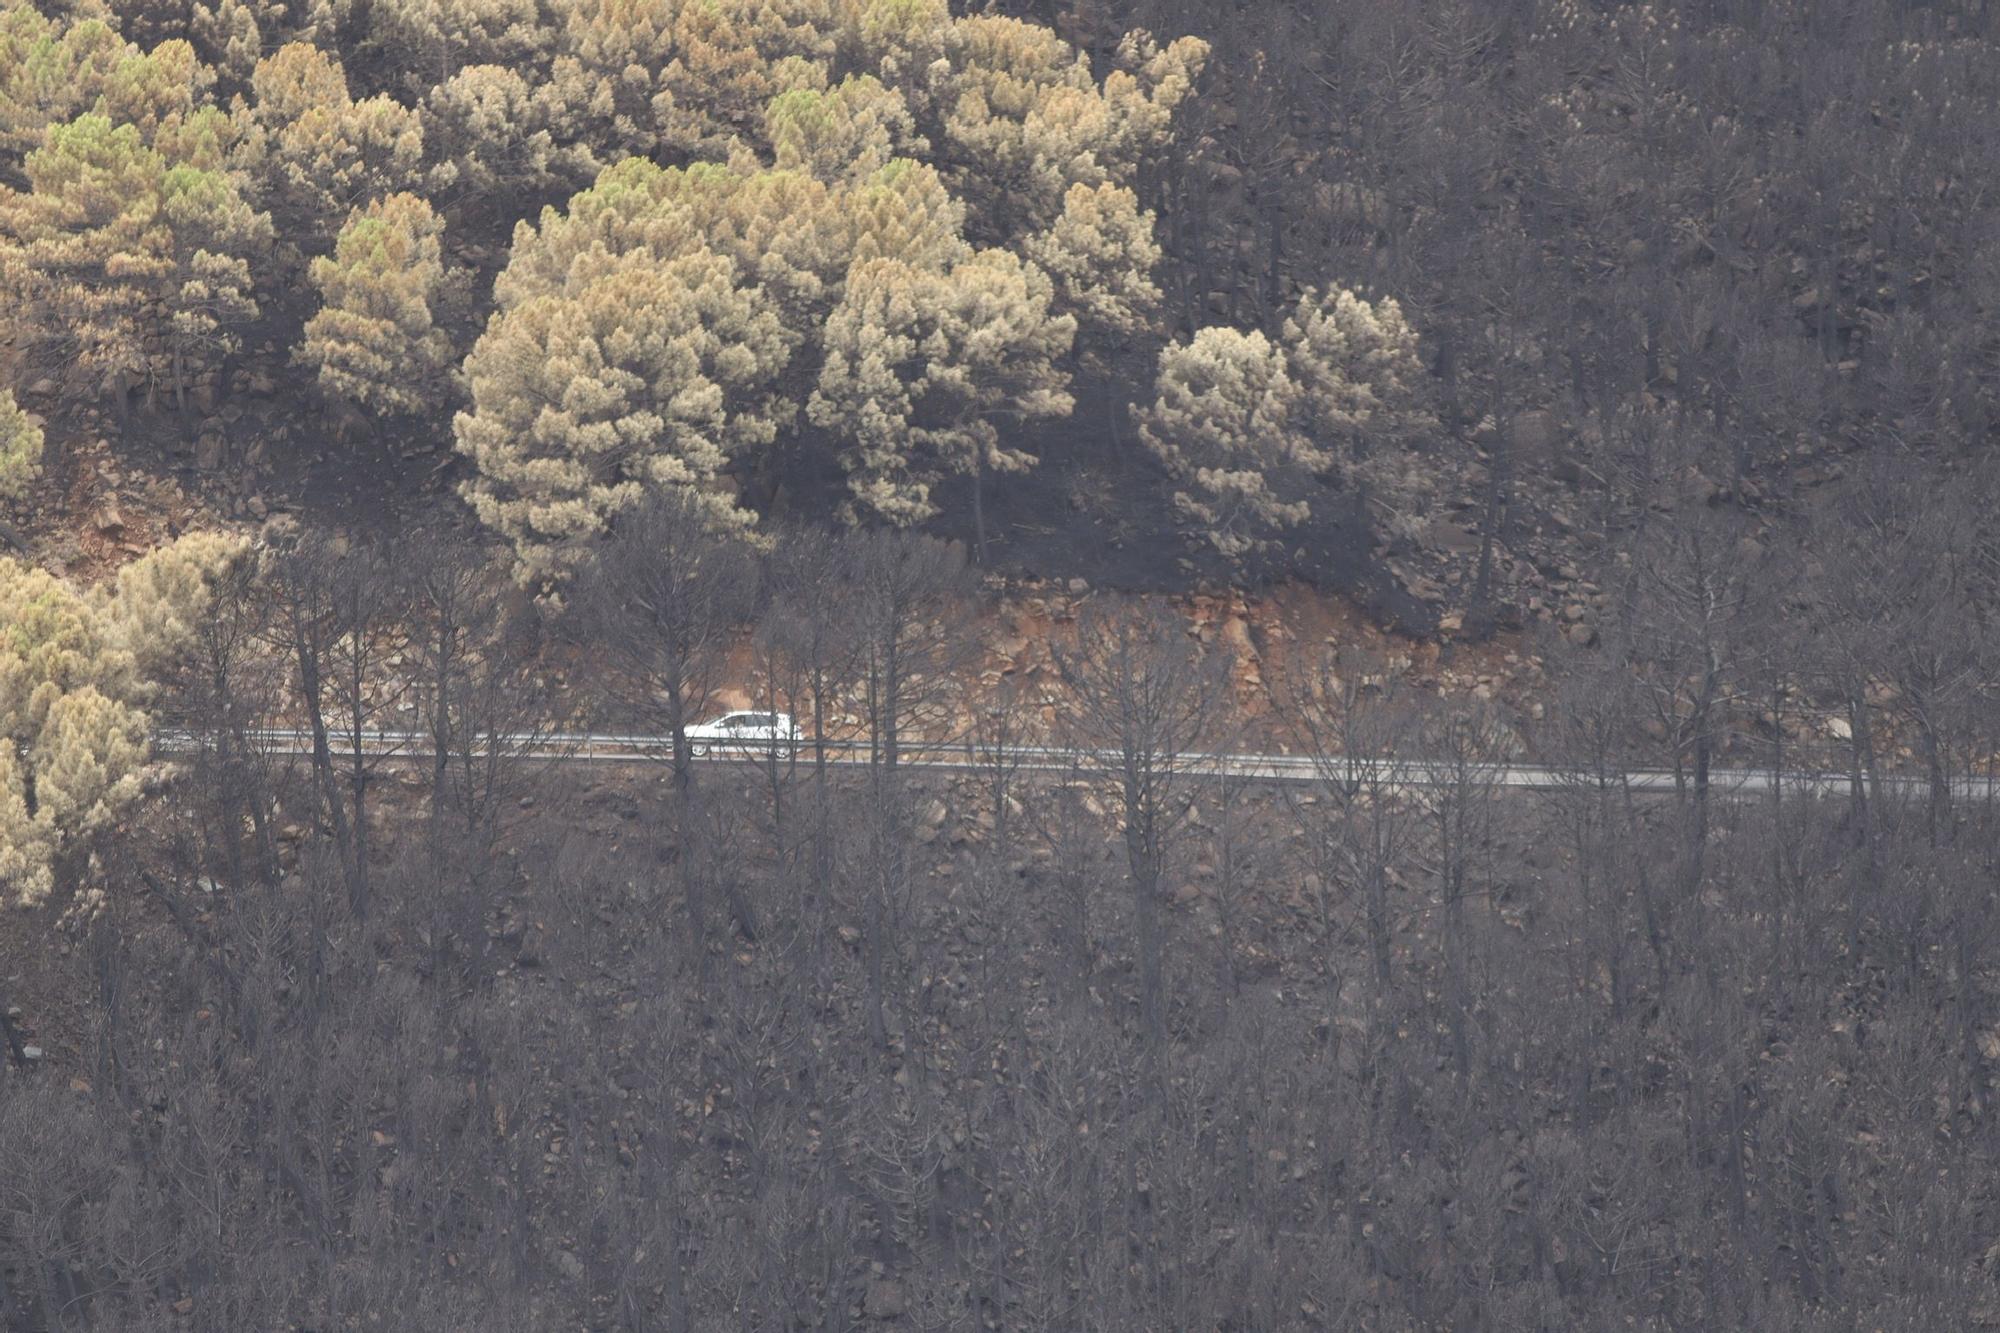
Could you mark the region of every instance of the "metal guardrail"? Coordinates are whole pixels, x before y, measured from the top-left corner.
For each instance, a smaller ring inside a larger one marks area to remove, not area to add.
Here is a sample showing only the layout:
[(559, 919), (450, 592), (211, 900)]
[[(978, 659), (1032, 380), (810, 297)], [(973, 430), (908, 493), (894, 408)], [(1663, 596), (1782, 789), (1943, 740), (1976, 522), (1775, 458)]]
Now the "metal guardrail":
[[(1190, 752), (1175, 756), (1175, 771), (1184, 776), (1403, 788), (1441, 787), (1463, 781), (1504, 788), (1550, 790), (1601, 787), (1644, 793), (1671, 793), (1691, 786), (1691, 774), (1649, 769), (1603, 772), (1530, 764), (1457, 764), (1433, 758), (1314, 756), (1260, 753)], [(1030, 772), (1101, 771), (1118, 766), (1120, 751), (1024, 745), (995, 748), (968, 742), (906, 741), (899, 746), (898, 762), (915, 767), (972, 770), (1004, 763)], [(671, 759), (671, 737), (641, 734), (560, 732), (556, 733), (503, 733), (493, 738), (519, 758), (560, 763), (662, 763)], [(1707, 776), (1711, 794), (1726, 797), (1769, 796), (1776, 782), (1783, 793), (1817, 796), (1835, 795), (1852, 789), (1849, 774), (1825, 771), (1773, 774), (1768, 769), (1712, 768)], [(371, 729), (360, 736), (364, 753), (388, 760), (434, 759), (427, 732)], [(870, 763), (878, 750), (866, 740), (799, 741), (792, 753), (801, 760), (823, 748), (832, 762), (849, 765)], [(263, 728), (246, 733), (270, 754), (311, 755), (312, 735), (308, 730)], [(1871, 796), (1922, 796), (1931, 790), (1927, 777), (1877, 773), (1864, 780)], [(709, 741), (707, 754), (695, 762), (743, 762), (767, 759), (775, 748), (761, 743), (725, 749)], [(2000, 793), (2000, 778), (1963, 776), (1948, 784), (1956, 799), (1992, 799)], [(194, 752), (201, 744), (195, 733), (176, 729), (155, 734), (160, 749), (169, 754)], [(351, 755), (351, 733), (335, 733), (328, 739), (340, 755)], [(490, 753), (478, 737), (473, 753)]]

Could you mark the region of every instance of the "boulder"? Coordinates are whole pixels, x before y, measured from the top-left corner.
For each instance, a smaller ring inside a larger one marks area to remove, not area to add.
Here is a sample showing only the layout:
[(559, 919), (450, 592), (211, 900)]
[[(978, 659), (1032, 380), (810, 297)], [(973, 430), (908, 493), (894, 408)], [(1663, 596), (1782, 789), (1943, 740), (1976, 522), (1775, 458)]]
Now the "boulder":
[(1252, 639), (1247, 621), (1242, 616), (1231, 614), (1223, 620), (1220, 629), (1220, 640), (1235, 656), (1240, 663), (1256, 662), (1259, 655)]
[(227, 445), (225, 437), (217, 430), (204, 430), (198, 438), (195, 450), (194, 460), (197, 467), (204, 471), (217, 471), (222, 467), (226, 457)]
[(864, 1313), (868, 1318), (885, 1321), (902, 1318), (908, 1312), (908, 1302), (902, 1284), (888, 1278), (877, 1278), (870, 1281), (864, 1300)]
[(1476, 533), (1465, 527), (1440, 517), (1431, 519), (1417, 532), (1417, 543), (1423, 549), (1439, 554), (1463, 555), (1478, 551), (1481, 541)]
[(1517, 463), (1548, 464), (1554, 462), (1562, 450), (1561, 432), (1555, 416), (1547, 410), (1536, 409), (1518, 413), (1510, 420), (1507, 430), (1508, 443)]

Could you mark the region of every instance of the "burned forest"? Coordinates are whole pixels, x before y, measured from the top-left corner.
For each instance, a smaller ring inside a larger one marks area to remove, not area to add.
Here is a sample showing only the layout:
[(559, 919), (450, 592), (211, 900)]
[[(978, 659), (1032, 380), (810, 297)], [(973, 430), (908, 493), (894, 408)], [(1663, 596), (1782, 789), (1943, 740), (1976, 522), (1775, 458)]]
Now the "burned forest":
[(2000, 1328), (2000, 58), (1991, 0), (992, 0), (0, 0), (0, 1328), (33, 1331), (1369, 1333)]

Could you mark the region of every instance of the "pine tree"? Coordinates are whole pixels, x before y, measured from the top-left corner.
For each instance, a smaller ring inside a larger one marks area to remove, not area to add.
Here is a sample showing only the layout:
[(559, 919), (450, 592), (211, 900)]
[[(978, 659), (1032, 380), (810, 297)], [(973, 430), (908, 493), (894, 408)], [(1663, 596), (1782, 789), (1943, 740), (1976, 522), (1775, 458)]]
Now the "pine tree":
[(40, 143), (48, 126), (63, 123), (92, 107), (110, 73), (133, 52), (131, 47), (103, 20), (94, 18), (67, 24), (35, 6), (15, 0), (0, 9), (0, 158), (11, 170)]
[(574, 266), (562, 290), (515, 301), (495, 317), (465, 363), (471, 406), (454, 420), (458, 446), (479, 468), (463, 492), (481, 519), (514, 541), (524, 579), (543, 582), (562, 573), (614, 516), (651, 490), (677, 488), (697, 493), (720, 526), (743, 527), (750, 518), (713, 487), (725, 464), (738, 451), (768, 445), (776, 432), (775, 380), (789, 357), (789, 340), (760, 290), (739, 284), (729, 261), (704, 249), (663, 263), (646, 254)]
[(40, 425), (18, 406), (12, 390), (0, 390), (0, 501), (17, 499), (40, 474), (45, 439)]
[(1172, 344), (1161, 352), (1154, 405), (1138, 414), (1139, 437), (1184, 487), (1173, 499), (1184, 519), (1225, 555), (1240, 556), (1256, 549), (1270, 530), (1301, 522), (1310, 510), (1297, 496), (1301, 479), (1323, 468), (1328, 458), (1300, 428), (1304, 394), (1287, 367), (1284, 351), (1260, 333), (1213, 327), (1200, 330), (1189, 342)]
[(1141, 438), (1185, 487), (1174, 502), (1193, 528), (1225, 554), (1241, 556), (1267, 543), (1277, 530), (1303, 521), (1311, 510), (1306, 495), (1322, 480), (1333, 480), (1389, 509), (1419, 500), (1427, 485), (1409, 443), (1432, 422), (1420, 398), (1422, 368), (1415, 335), (1393, 299), (1372, 304), (1343, 289), (1307, 292), (1284, 324), (1281, 341), (1225, 328), (1202, 328), (1190, 342), (1173, 344), (1161, 351), (1154, 403), (1137, 414)]
[(145, 143), (138, 129), (93, 113), (47, 130), (43, 144), (25, 162), (28, 192), (0, 192), (0, 282), (30, 343), (42, 360), (112, 390), (154, 381), (184, 392), (195, 371), (234, 345), (234, 328), (256, 314), (249, 260), (269, 242), (271, 221), (244, 201), (235, 175), (225, 170), (175, 163)]
[(424, 199), (397, 193), (355, 212), (338, 236), (333, 255), (313, 260), (309, 278), (322, 297), (322, 309), (307, 323), (298, 359), (316, 368), (321, 387), (334, 396), (382, 413), (420, 413), (438, 406), (452, 347), (433, 319), (447, 282), (440, 241), (444, 225)]
[(937, 472), (969, 474), (974, 480), (975, 520), (984, 546), (983, 483), (988, 473), (1018, 472), (1032, 465), (1033, 457), (1003, 445), (998, 423), (1067, 415), (1073, 405), (1061, 364), (1077, 329), (1074, 318), (1053, 313), (1053, 287), (1046, 274), (1005, 251), (984, 251), (940, 274), (887, 258), (860, 263), (849, 276), (843, 301), (825, 325), (825, 361), (808, 409), (812, 422), (854, 442), (843, 458), (855, 497), (871, 511), (898, 524), (917, 523), (936, 512), (929, 491)]
[[(465, 365), (475, 401), (455, 422), (458, 444), (482, 471), (467, 489), (483, 516), (507, 533), (532, 579), (568, 564), (553, 548), (601, 533), (654, 475), (708, 491), (726, 470), (757, 471), (776, 455), (768, 446), (829, 447), (849, 473), (853, 512), (910, 524), (932, 514), (931, 488), (943, 474), (970, 474), (977, 505), (987, 476), (1033, 465), (1009, 431), (1025, 420), (1066, 414), (1078, 327), (1125, 336), (1147, 328), (1159, 295), (1151, 274), (1161, 255), (1132, 186), (1140, 159), (1168, 142), (1172, 108), (1185, 98), (1207, 48), (1134, 34), (1101, 84), (1082, 55), (1046, 29), (1008, 19), (953, 19), (937, 0), (592, 0), (567, 10), (548, 84), (536, 95), (553, 161), (572, 149), (609, 166), (567, 204), (517, 228), (508, 267), (495, 281), (496, 312)], [(635, 280), (646, 271), (679, 272), (698, 259), (700, 300)], [(732, 327), (757, 330), (739, 353), (752, 373), (718, 378)], [(553, 364), (595, 389), (567, 394), (542, 379)], [(623, 292), (600, 287), (610, 271), (631, 275)], [(718, 158), (662, 167), (648, 157)], [(798, 430), (800, 401), (819, 434)], [(698, 329), (682, 312), (726, 323)], [(657, 359), (651, 348), (697, 349)], [(494, 80), (494, 104), (511, 99)]]
[(235, 106), (242, 139), (235, 161), (247, 173), (262, 181), (284, 242), (307, 256), (324, 253), (350, 212), (368, 201), (416, 186), (422, 169), (423, 139), (419, 115), (384, 95), (352, 101), (344, 71), (336, 58), (311, 45), (295, 41), (258, 63), (251, 77), (252, 100)]
[(469, 66), (431, 90), (422, 108), (424, 142), (431, 165), (426, 180), (433, 197), (456, 200), (460, 206), (510, 205), (518, 195), (543, 193), (555, 182), (563, 164), (547, 124), (547, 109), (528, 80), (515, 70), (499, 65)]
[(1024, 252), (1055, 279), (1062, 307), (1092, 329), (1131, 335), (1150, 324), (1163, 295), (1152, 277), (1162, 253), (1154, 238), (1152, 213), (1140, 209), (1137, 197), (1127, 186), (1076, 184), (1068, 189), (1060, 215), (1046, 232), (1028, 238)]
[(149, 722), (145, 709), (158, 678), (199, 622), (215, 579), (246, 550), (241, 539), (199, 532), (128, 565), (110, 585), (83, 591), (34, 566), (0, 557), (0, 901), (31, 905), (49, 895), (63, 858), (77, 853), (140, 795), (148, 778)]

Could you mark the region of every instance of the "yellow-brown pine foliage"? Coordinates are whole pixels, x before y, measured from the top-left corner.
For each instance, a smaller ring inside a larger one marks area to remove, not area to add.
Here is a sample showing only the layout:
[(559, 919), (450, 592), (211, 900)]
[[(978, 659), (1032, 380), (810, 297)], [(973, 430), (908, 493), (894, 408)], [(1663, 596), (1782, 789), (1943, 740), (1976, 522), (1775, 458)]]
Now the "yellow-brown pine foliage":
[(1154, 214), (1140, 208), (1136, 194), (1127, 186), (1105, 183), (1094, 186), (1079, 183), (1068, 188), (1061, 213), (1047, 231), (1029, 237), (1023, 248), (1055, 280), (1063, 308), (1089, 327), (1126, 335), (1149, 325), (1163, 295), (1152, 277), (1163, 255), (1154, 235)]
[(1137, 414), (1140, 438), (1182, 486), (1173, 499), (1185, 522), (1226, 556), (1242, 556), (1260, 547), (1274, 530), (1295, 524), (1309, 515), (1296, 479), (1319, 470), (1327, 460), (1302, 427), (1305, 395), (1287, 366), (1284, 349), (1260, 333), (1213, 327), (1199, 330), (1190, 341), (1171, 344), (1161, 352), (1154, 404)]
[(514, 69), (496, 65), (468, 66), (431, 90), (422, 107), (424, 142), (431, 167), (425, 180), (432, 196), (478, 206), (511, 204), (516, 195), (546, 190), (557, 178), (564, 160), (547, 125), (547, 108), (530, 82)]
[(184, 385), (197, 368), (233, 346), (233, 328), (255, 315), (250, 261), (270, 240), (270, 220), (245, 201), (233, 172), (173, 161), (146, 143), (138, 129), (94, 113), (46, 130), (43, 144), (24, 161), (29, 190), (0, 192), (0, 285), (23, 339), (46, 363), (65, 368), (93, 386), (151, 381)]
[(50, 894), (61, 862), (116, 820), (141, 792), (149, 776), (149, 720), (145, 711), (159, 672), (169, 665), (205, 609), (214, 580), (246, 550), (242, 539), (201, 532), (187, 536), (127, 567), (113, 583), (86, 592), (34, 566), (0, 558), (0, 903), (33, 904)]
[(858, 263), (846, 282), (843, 301), (826, 323), (824, 362), (808, 410), (812, 422), (850, 442), (842, 457), (856, 504), (900, 526), (921, 521), (936, 513), (929, 491), (940, 472), (1016, 472), (1033, 465), (1032, 456), (1003, 446), (997, 423), (1067, 415), (1073, 405), (1062, 363), (1077, 329), (1073, 317), (1053, 313), (1053, 286), (1045, 273), (1006, 252), (989, 249), (941, 273), (887, 258)]
[[(510, 262), (494, 283), (496, 314), (465, 364), (474, 403), (454, 421), (458, 443), (481, 470), (466, 492), (485, 519), (507, 533), (530, 580), (561, 574), (574, 547), (600, 532), (655, 478), (708, 493), (796, 422), (802, 402), (850, 471), (855, 506), (905, 523), (929, 514), (932, 479), (952, 471), (1011, 472), (1034, 461), (1006, 437), (1009, 424), (1069, 412), (1068, 376), (1078, 326), (1123, 334), (1145, 327), (1158, 300), (1153, 222), (1130, 188), (1141, 157), (1168, 142), (1172, 108), (1186, 96), (1206, 48), (1133, 35), (1100, 85), (1082, 55), (1046, 29), (1009, 19), (952, 20), (942, 0), (583, 0), (567, 10), (539, 107), (526, 159), (595, 169), (592, 186), (516, 230)], [(729, 377), (716, 349), (735, 339), (747, 373)], [(492, 107), (515, 106), (520, 90), (490, 76)], [(455, 122), (472, 124), (474, 98), (453, 96)], [(554, 367), (573, 377), (574, 391), (547, 380)]]
[(500, 65), (538, 75), (545, 69), (557, 43), (558, 16), (568, 5), (548, 0), (315, 0), (303, 5), (306, 31), (324, 45), (339, 45), (354, 66), (380, 72), (376, 76), (413, 100), (472, 65)]
[(0, 390), (0, 502), (19, 498), (40, 474), (44, 443), (43, 431), (37, 421), (19, 407), (12, 389)]
[(1423, 373), (1416, 336), (1393, 299), (1371, 304), (1348, 290), (1307, 291), (1283, 326), (1281, 340), (1225, 328), (1208, 328), (1161, 351), (1154, 403), (1137, 414), (1141, 438), (1183, 485), (1174, 502), (1195, 532), (1227, 555), (1242, 556), (1268, 543), (1279, 530), (1307, 519), (1314, 478), (1336, 475), (1350, 485), (1366, 483), (1378, 505), (1392, 508), (1420, 500), (1426, 486), (1408, 443), (1431, 421), (1418, 396)]
[(234, 114), (242, 129), (236, 163), (263, 182), (272, 210), (281, 219), (283, 239), (307, 254), (323, 252), (354, 206), (415, 186), (422, 171), (423, 141), (420, 116), (385, 95), (353, 102), (341, 63), (315, 46), (295, 41), (258, 63), (252, 75), (250, 102), (237, 101)]
[(914, 118), (904, 99), (871, 75), (859, 75), (825, 91), (803, 87), (780, 95), (770, 102), (764, 114), (764, 134), (779, 168), (804, 170), (824, 181), (864, 178), (882, 169), (895, 157), (913, 157), (928, 151), (928, 143), (916, 134)]
[(403, 192), (374, 202), (355, 212), (337, 238), (333, 256), (314, 259), (308, 276), (322, 297), (322, 307), (306, 325), (298, 360), (316, 368), (321, 387), (333, 396), (382, 413), (420, 413), (440, 405), (451, 346), (434, 321), (435, 310), (445, 292), (446, 276), (441, 247), (443, 223), (425, 200)]
[(611, 518), (652, 489), (681, 489), (699, 495), (720, 527), (741, 527), (750, 519), (713, 485), (732, 454), (769, 444), (776, 432), (775, 383), (789, 356), (789, 342), (759, 289), (741, 284), (730, 261), (704, 249), (665, 262), (641, 251), (616, 259), (599, 253), (575, 263), (560, 290), (518, 299), (494, 318), (465, 363), (471, 406), (454, 420), (457, 445), (479, 468), (462, 491), (481, 519), (513, 541), (523, 581), (545, 583), (558, 578)]
[(0, 155), (12, 167), (38, 146), (47, 127), (68, 121), (92, 106), (111, 72), (135, 50), (102, 18), (65, 23), (24, 0), (9, 0), (0, 10)]

